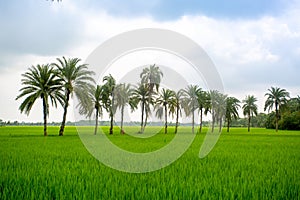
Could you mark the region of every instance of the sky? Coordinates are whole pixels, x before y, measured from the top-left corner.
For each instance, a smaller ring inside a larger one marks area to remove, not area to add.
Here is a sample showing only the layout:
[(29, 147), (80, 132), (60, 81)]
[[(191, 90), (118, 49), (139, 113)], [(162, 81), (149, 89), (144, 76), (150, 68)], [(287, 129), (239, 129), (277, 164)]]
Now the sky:
[[(259, 112), (263, 112), (263, 106), (266, 99), (264, 95), (271, 86), (285, 88), (292, 97), (300, 95), (300, 0), (287, 1), (281, 0), (213, 0), (209, 1), (199, 0), (154, 0), (150, 1), (132, 0), (62, 0), (61, 2), (41, 0), (11, 0), (9, 1), (0, 1), (0, 79), (1, 83), (0, 118), (5, 121), (42, 121), (41, 101), (37, 101), (29, 115), (21, 114), (18, 109), (21, 101), (15, 99), (21, 86), (21, 75), (32, 65), (55, 62), (56, 57), (78, 57), (84, 61), (93, 50), (110, 38), (124, 32), (142, 28), (157, 28), (171, 30), (184, 35), (193, 40), (203, 48), (215, 65), (223, 82), (225, 93), (243, 100), (246, 95), (255, 95), (258, 100)], [(50, 109), (49, 121), (60, 121), (62, 116), (62, 108)], [(72, 112), (73, 104), (67, 116), (70, 121), (75, 120)], [(139, 57), (142, 66), (143, 59)]]

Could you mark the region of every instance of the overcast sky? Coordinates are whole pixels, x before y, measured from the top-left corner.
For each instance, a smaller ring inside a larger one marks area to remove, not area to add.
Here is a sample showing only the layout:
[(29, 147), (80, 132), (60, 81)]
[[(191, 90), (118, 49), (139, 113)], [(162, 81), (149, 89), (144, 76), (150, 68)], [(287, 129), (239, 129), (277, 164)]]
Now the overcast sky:
[[(0, 79), (1, 83), (0, 94), (0, 119), (4, 120), (33, 121), (42, 121), (41, 101), (37, 101), (30, 115), (21, 114), (18, 110), (21, 101), (14, 101), (21, 86), (21, 75), (32, 65), (54, 62), (56, 57), (78, 57), (84, 60), (99, 45), (110, 38), (123, 32), (141, 28), (162, 28), (172, 30), (185, 35), (199, 44), (207, 53), (214, 63), (223, 81), (226, 94), (237, 97), (241, 100), (247, 95), (254, 95), (258, 98), (259, 112), (263, 112), (264, 95), (269, 87), (274, 86), (285, 88), (293, 96), (300, 95), (300, 1), (268, 0), (228, 0), (224, 1), (214, 0), (209, 1), (199, 0), (153, 0), (149, 1), (135, 0), (64, 0), (60, 3), (43, 0), (12, 0), (0, 2)], [(50, 110), (49, 121), (61, 121), (62, 108)], [(67, 119), (74, 120), (71, 109)]]

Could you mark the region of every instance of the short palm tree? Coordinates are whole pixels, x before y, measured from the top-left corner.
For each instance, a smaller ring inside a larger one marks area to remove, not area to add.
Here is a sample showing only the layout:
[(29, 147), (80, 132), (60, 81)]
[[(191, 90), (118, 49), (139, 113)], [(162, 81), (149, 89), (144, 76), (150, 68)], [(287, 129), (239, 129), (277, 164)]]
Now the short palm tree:
[(49, 97), (53, 106), (57, 107), (57, 100), (61, 104), (63, 104), (64, 97), (62, 93), (61, 84), (62, 84), (61, 79), (58, 78), (57, 73), (50, 65), (46, 64), (47, 65), (42, 65), (32, 66), (29, 71), (23, 74), (22, 84), (24, 87), (20, 89), (21, 94), (17, 96), (16, 100), (25, 96), (26, 97), (18, 109), (28, 115), (30, 112), (32, 107), (37, 99), (41, 97), (43, 104), (43, 108), (44, 130), (44, 136), (47, 136), (47, 118), (49, 114)]
[(192, 115), (192, 133), (194, 133), (195, 116), (195, 112), (198, 107), (198, 99), (197, 94), (199, 90), (199, 87), (196, 85), (188, 85), (183, 91), (182, 89), (183, 95), (183, 99), (182, 103), (186, 116), (188, 116)]
[(104, 77), (102, 81), (106, 83), (103, 86), (104, 96), (105, 98), (103, 99), (104, 105), (107, 111), (109, 112), (110, 124), (109, 134), (113, 134), (113, 127), (114, 119), (114, 115), (116, 111), (115, 100), (115, 93), (116, 81), (112, 75), (110, 73), (109, 75)]
[(276, 132), (278, 131), (278, 127), (279, 113), (281, 106), (282, 106), (288, 102), (287, 97), (289, 97), (289, 93), (284, 89), (279, 88), (275, 87), (271, 87), (265, 95), (266, 97), (267, 95), (267, 100), (266, 100), (264, 109), (266, 112), (267, 108), (269, 111), (274, 107), (275, 107), (276, 125)]
[(174, 101), (175, 95), (174, 91), (171, 91), (173, 90), (163, 88), (159, 94), (159, 96), (156, 101), (155, 109), (157, 110), (156, 112), (156, 116), (161, 119), (163, 116), (164, 113), (165, 123), (165, 134), (167, 133), (168, 119), (168, 109)]
[(116, 107), (118, 107), (120, 109), (121, 113), (121, 118), (120, 133), (123, 134), (124, 134), (123, 126), (124, 116), (124, 112), (125, 106), (129, 105), (133, 108), (135, 106), (132, 106), (131, 101), (131, 97), (133, 93), (133, 89), (132, 89), (130, 84), (122, 83), (124, 84), (118, 84), (115, 89), (115, 93)]
[(61, 58), (63, 59), (57, 58), (58, 63), (53, 63), (54, 66), (56, 66), (59, 72), (59, 76), (63, 81), (63, 87), (65, 91), (64, 109), (63, 118), (60, 128), (59, 133), (60, 136), (63, 136), (64, 132), (65, 125), (67, 113), (67, 111), (69, 104), (70, 97), (74, 92), (77, 97), (78, 97), (79, 101), (82, 97), (86, 95), (87, 91), (91, 88), (93, 83), (95, 82), (92, 76), (95, 73), (91, 71), (88, 71), (87, 64), (78, 64), (81, 60), (77, 58), (67, 59), (64, 57)]
[(236, 98), (234, 97), (227, 97), (226, 100), (226, 112), (225, 116), (227, 121), (227, 132), (229, 132), (230, 125), (233, 119), (238, 119), (239, 115), (238, 114), (238, 110), (240, 107), (239, 103), (241, 102)]
[(252, 95), (248, 95), (242, 102), (244, 103), (242, 107), (243, 109), (243, 114), (248, 117), (248, 132), (250, 132), (250, 130), (251, 118), (254, 116), (252, 115), (257, 115), (257, 106), (255, 102), (258, 100)]

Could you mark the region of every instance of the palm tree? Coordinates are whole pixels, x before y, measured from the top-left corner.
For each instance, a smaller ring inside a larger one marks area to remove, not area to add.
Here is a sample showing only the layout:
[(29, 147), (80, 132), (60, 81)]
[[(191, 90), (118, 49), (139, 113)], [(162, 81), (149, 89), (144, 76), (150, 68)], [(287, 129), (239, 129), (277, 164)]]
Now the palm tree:
[(21, 81), (24, 87), (19, 90), (21, 94), (17, 96), (16, 100), (22, 97), (26, 96), (25, 100), (22, 103), (19, 108), (20, 112), (25, 112), (28, 116), (30, 112), (33, 105), (38, 98), (41, 98), (43, 103), (43, 108), (44, 130), (44, 136), (47, 136), (47, 117), (49, 114), (49, 97), (53, 106), (57, 107), (57, 101), (63, 105), (63, 100), (64, 98), (62, 93), (61, 84), (62, 80), (58, 78), (57, 73), (49, 64), (44, 65), (40, 65), (30, 67), (28, 72), (22, 74), (23, 78)]
[(229, 128), (232, 121), (232, 119), (238, 119), (239, 115), (238, 114), (238, 109), (240, 106), (239, 104), (240, 102), (237, 98), (233, 97), (227, 97), (226, 100), (226, 115), (225, 115), (227, 122), (227, 132), (229, 132)]
[(271, 87), (265, 95), (266, 97), (267, 95), (267, 100), (266, 100), (264, 109), (266, 112), (267, 108), (269, 111), (275, 106), (276, 124), (276, 132), (278, 132), (278, 127), (279, 113), (281, 106), (288, 102), (287, 97), (289, 97), (289, 93), (284, 89), (279, 88), (275, 87)]
[(159, 95), (158, 99), (156, 100), (156, 104), (155, 109), (157, 110), (156, 115), (158, 117), (161, 119), (164, 112), (165, 120), (165, 135), (167, 132), (167, 126), (168, 110), (168, 106), (170, 109), (171, 104), (173, 103), (175, 94), (173, 90), (163, 88)]
[(93, 74), (94, 76), (94, 72), (90, 71), (88, 71), (87, 64), (78, 64), (81, 60), (77, 58), (68, 59), (68, 60), (64, 57), (61, 58), (63, 59), (57, 58), (58, 63), (53, 63), (52, 65), (56, 66), (59, 72), (59, 76), (63, 81), (63, 85), (65, 92), (64, 108), (63, 119), (60, 128), (59, 132), (59, 136), (63, 136), (64, 132), (68, 106), (69, 106), (70, 94), (71, 96), (74, 92), (76, 96), (77, 96), (79, 100), (84, 96), (95, 81), (92, 77)]
[(194, 111), (195, 112), (198, 106), (198, 101), (197, 94), (199, 90), (198, 86), (196, 85), (188, 85), (183, 91), (183, 100), (182, 102), (185, 113), (188, 116), (192, 115), (192, 133), (194, 133), (195, 115)]
[(214, 132), (214, 130), (215, 124), (219, 124), (219, 132), (221, 132), (222, 124), (222, 120), (224, 119), (226, 111), (226, 101), (227, 95), (225, 95), (216, 90), (212, 90), (209, 92), (210, 98), (210, 106), (212, 117), (212, 132)]
[(113, 134), (113, 125), (114, 115), (116, 110), (115, 101), (115, 90), (116, 82), (114, 78), (110, 73), (109, 75), (104, 77), (102, 81), (106, 83), (103, 85), (104, 95), (105, 98), (103, 99), (106, 110), (109, 112), (110, 121), (110, 125), (109, 134)]
[(254, 103), (258, 100), (252, 95), (248, 95), (242, 102), (244, 103), (242, 107), (243, 109), (243, 114), (246, 116), (248, 116), (248, 132), (250, 132), (250, 127), (251, 119), (255, 113), (256, 116), (257, 114), (257, 105)]
[(170, 109), (169, 113), (174, 117), (174, 113), (176, 113), (176, 117), (175, 130), (175, 134), (176, 134), (178, 130), (179, 120), (179, 115), (181, 115), (182, 102), (183, 90), (179, 90), (178, 92), (174, 92), (173, 90), (174, 96), (174, 97), (170, 103), (171, 103), (170, 105)]
[(103, 86), (99, 85), (96, 85), (96, 87), (91, 87), (88, 91), (87, 95), (83, 96), (77, 106), (79, 107), (79, 114), (84, 115), (85, 115), (90, 118), (92, 116), (94, 109), (95, 111), (95, 126), (94, 135), (98, 134), (97, 133), (98, 127), (98, 119), (100, 115), (101, 117), (103, 113), (103, 109), (102, 108), (104, 107), (103, 102), (104, 95), (103, 90)]
[(206, 116), (210, 108), (210, 98), (209, 94), (205, 91), (204, 91), (200, 88), (199, 87), (197, 94), (198, 108), (200, 115), (199, 132), (200, 133), (202, 132), (202, 128), (203, 114), (203, 110)]
[(131, 101), (136, 105), (140, 104), (141, 108), (141, 128), (140, 133), (143, 133), (144, 131), (145, 126), (144, 123), (144, 115), (146, 111), (145, 111), (147, 106), (152, 103), (153, 99), (151, 98), (150, 97), (150, 93), (148, 89), (145, 85), (146, 84), (138, 84), (133, 91), (132, 97)]
[[(147, 89), (149, 90), (149, 98), (152, 99), (153, 94), (155, 94), (155, 92), (159, 92), (159, 87), (163, 74), (160, 69), (159, 67), (154, 64), (148, 67), (144, 68), (141, 74), (140, 75), (141, 80), (141, 84), (145, 84)], [(145, 110), (146, 116), (145, 118), (144, 129), (147, 123), (147, 119), (150, 113), (150, 106), (149, 104), (145, 106)], [(150, 100), (148, 101), (149, 103), (150, 101)], [(156, 91), (153, 90), (155, 89)]]
[(132, 106), (131, 101), (131, 97), (133, 93), (133, 89), (132, 89), (130, 84), (122, 83), (124, 84), (118, 84), (115, 89), (116, 107), (118, 107), (120, 109), (121, 113), (121, 122), (120, 133), (123, 134), (124, 134), (123, 125), (124, 114), (124, 110), (126, 105), (130, 105), (132, 109), (133, 108), (136, 106)]

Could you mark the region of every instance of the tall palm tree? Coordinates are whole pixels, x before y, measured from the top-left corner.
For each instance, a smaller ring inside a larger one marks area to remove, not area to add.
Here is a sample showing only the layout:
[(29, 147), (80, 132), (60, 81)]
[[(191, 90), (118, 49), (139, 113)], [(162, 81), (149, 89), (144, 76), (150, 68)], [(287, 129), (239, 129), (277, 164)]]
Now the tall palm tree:
[(198, 109), (200, 114), (199, 131), (200, 134), (202, 131), (203, 115), (203, 111), (206, 116), (210, 108), (210, 98), (209, 94), (205, 91), (203, 91), (200, 87), (197, 92)]
[(164, 112), (165, 120), (165, 135), (167, 132), (167, 126), (168, 112), (168, 106), (170, 109), (171, 104), (173, 103), (175, 94), (173, 90), (163, 88), (159, 95), (158, 99), (156, 100), (156, 104), (155, 109), (157, 110), (156, 115), (158, 117), (161, 119)]
[(278, 132), (278, 127), (279, 113), (281, 106), (282, 106), (288, 102), (287, 97), (289, 97), (289, 93), (284, 89), (279, 88), (275, 87), (271, 87), (265, 95), (266, 97), (267, 95), (267, 100), (266, 100), (264, 109), (266, 112), (267, 108), (269, 111), (274, 107), (275, 107), (276, 123), (276, 132)]
[(24, 87), (20, 89), (21, 94), (17, 96), (16, 100), (22, 97), (26, 97), (24, 101), (20, 105), (19, 109), (21, 112), (25, 112), (28, 116), (30, 112), (33, 105), (38, 98), (42, 98), (43, 108), (44, 132), (44, 136), (47, 136), (47, 118), (49, 114), (49, 97), (53, 106), (57, 107), (57, 101), (63, 105), (63, 100), (64, 98), (62, 93), (61, 84), (62, 80), (58, 78), (57, 73), (49, 64), (45, 64), (47, 65), (42, 65), (32, 66), (29, 71), (23, 74), (22, 84)]
[(90, 71), (88, 71), (87, 64), (79, 64), (80, 60), (79, 58), (75, 58), (67, 59), (64, 57), (61, 58), (63, 59), (57, 58), (58, 63), (53, 63), (52, 65), (56, 66), (59, 72), (59, 76), (63, 81), (63, 85), (65, 92), (64, 108), (63, 119), (60, 128), (59, 132), (59, 136), (63, 136), (64, 132), (65, 125), (67, 113), (67, 111), (69, 104), (70, 97), (73, 93), (77, 96), (79, 100), (84, 96), (92, 85), (92, 83), (96, 83), (92, 77), (93, 74), (94, 76), (94, 72)]
[(194, 133), (195, 116), (195, 112), (198, 106), (198, 101), (197, 94), (199, 90), (198, 86), (196, 85), (188, 85), (183, 91), (183, 100), (182, 102), (185, 113), (188, 116), (192, 115), (192, 133)]
[[(146, 87), (149, 91), (149, 98), (150, 98), (148, 102), (150, 102), (152, 98), (153, 95), (157, 92), (159, 92), (159, 87), (163, 74), (159, 67), (154, 64), (148, 67), (144, 68), (141, 74), (140, 73), (141, 83), (146, 85)], [(145, 107), (145, 111), (146, 115), (144, 125), (144, 129), (146, 125), (148, 117), (150, 113), (150, 106), (148, 103)]]
[(103, 101), (104, 97), (103, 86), (99, 85), (96, 85), (96, 87), (91, 87), (87, 94), (81, 98), (81, 99), (77, 107), (79, 107), (79, 114), (84, 115), (85, 115), (90, 118), (94, 112), (95, 109), (95, 126), (94, 135), (98, 134), (97, 133), (98, 127), (98, 122), (99, 116), (102, 116), (103, 112), (103, 106), (104, 108)]
[(227, 95), (225, 95), (216, 90), (212, 90), (209, 92), (210, 98), (210, 106), (212, 117), (212, 132), (214, 132), (215, 124), (219, 124), (219, 132), (221, 131), (222, 125), (222, 120), (224, 119), (226, 110), (226, 101)]
[(124, 112), (125, 106), (130, 105), (132, 109), (134, 107), (136, 106), (132, 106), (131, 101), (131, 97), (133, 93), (133, 89), (132, 89), (130, 84), (122, 83), (124, 84), (118, 84), (115, 89), (116, 107), (118, 107), (120, 109), (121, 113), (121, 122), (120, 133), (123, 134), (124, 134), (123, 125), (124, 116)]
[(243, 114), (248, 117), (248, 132), (250, 132), (250, 128), (251, 118), (254, 116), (252, 115), (257, 115), (257, 105), (255, 103), (257, 100), (257, 98), (252, 95), (248, 95), (242, 102), (244, 103), (242, 107), (243, 109)]
[(141, 108), (141, 128), (140, 133), (143, 133), (144, 131), (145, 126), (144, 125), (144, 116), (146, 111), (145, 111), (147, 106), (152, 103), (153, 99), (151, 98), (150, 97), (150, 93), (148, 89), (145, 85), (146, 84), (139, 84), (134, 88), (132, 96), (132, 100), (136, 105), (140, 104)]
[(229, 132), (230, 125), (232, 121), (232, 119), (237, 119), (239, 117), (238, 112), (238, 108), (240, 108), (240, 104), (239, 106), (240, 101), (237, 98), (233, 97), (227, 97), (226, 100), (226, 112), (225, 116), (227, 121), (227, 132)]
[(182, 102), (183, 90), (179, 90), (178, 92), (174, 92), (173, 90), (174, 96), (174, 97), (170, 103), (171, 103), (170, 105), (170, 109), (169, 113), (174, 117), (175, 112), (176, 113), (176, 117), (175, 130), (175, 134), (177, 133), (178, 129), (179, 121), (179, 117), (181, 114)]
[(114, 115), (116, 111), (115, 100), (115, 91), (116, 81), (112, 75), (110, 73), (109, 75), (104, 77), (102, 81), (106, 83), (103, 85), (104, 95), (105, 98), (103, 99), (106, 110), (109, 112), (110, 121), (110, 125), (109, 134), (113, 134), (113, 127)]

